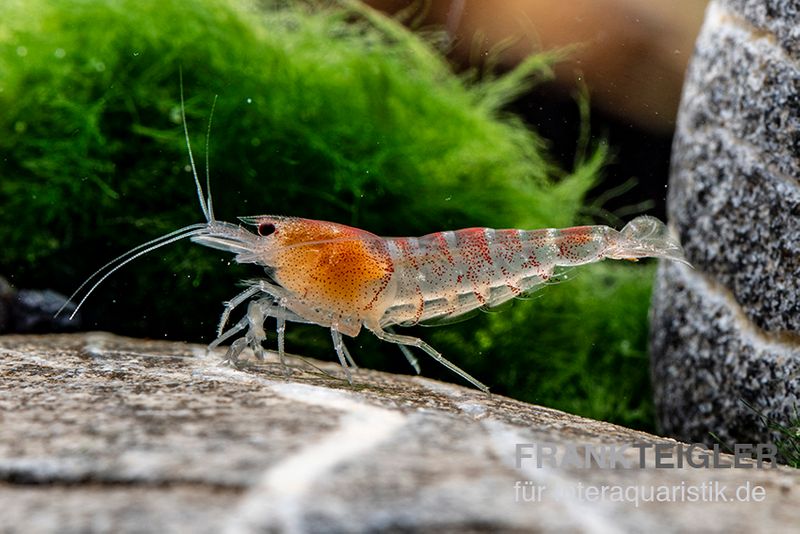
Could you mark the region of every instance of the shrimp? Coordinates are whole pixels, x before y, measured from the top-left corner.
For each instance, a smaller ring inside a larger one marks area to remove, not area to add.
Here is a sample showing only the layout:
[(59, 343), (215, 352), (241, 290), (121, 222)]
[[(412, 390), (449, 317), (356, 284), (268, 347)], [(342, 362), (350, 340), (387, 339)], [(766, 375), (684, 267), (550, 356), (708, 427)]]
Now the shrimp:
[[(659, 219), (640, 215), (619, 231), (607, 226), (583, 226), (560, 229), (531, 230), (476, 228), (439, 232), (419, 237), (381, 237), (364, 230), (332, 222), (285, 216), (266, 215), (239, 217), (240, 222), (255, 228), (254, 233), (239, 224), (218, 221), (214, 216), (207, 159), (205, 192), (199, 180), (189, 138), (181, 82), (181, 113), (188, 154), (200, 207), (207, 222), (190, 225), (136, 247), (100, 268), (77, 289), (70, 301), (91, 281), (97, 279), (79, 302), (73, 316), (91, 294), (111, 274), (133, 260), (163, 246), (187, 238), (201, 245), (233, 253), (238, 263), (252, 263), (263, 267), (267, 277), (246, 281), (246, 289), (227, 302), (219, 322), (216, 339), (208, 346), (210, 350), (244, 332), (242, 336), (231, 342), (224, 361), (237, 366), (239, 355), (249, 346), (259, 359), (264, 359), (265, 321), (272, 317), (276, 322), (278, 355), (285, 368), (285, 330), (287, 322), (315, 324), (330, 329), (334, 350), (350, 384), (356, 364), (344, 344), (343, 335), (355, 338), (364, 327), (380, 339), (398, 346), (418, 375), (420, 364), (408, 348), (417, 348), (482, 391), (489, 393), (488, 387), (451, 362), (421, 338), (394, 333), (393, 327), (454, 319), (476, 309), (496, 306), (532, 291), (550, 280), (557, 268), (576, 266), (608, 259), (664, 258), (686, 263), (681, 247)], [(245, 317), (225, 331), (231, 312), (248, 301)], [(205, 143), (210, 138), (211, 118)]]

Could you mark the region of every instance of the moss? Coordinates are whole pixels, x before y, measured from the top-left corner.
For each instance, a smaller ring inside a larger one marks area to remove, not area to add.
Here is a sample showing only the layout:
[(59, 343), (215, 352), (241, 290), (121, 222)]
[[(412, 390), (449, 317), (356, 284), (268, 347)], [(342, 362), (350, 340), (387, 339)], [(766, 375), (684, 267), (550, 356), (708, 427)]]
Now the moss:
[[(474, 225), (527, 228), (565, 226), (577, 221), (585, 191), (595, 184), (605, 153), (602, 147), (568, 173), (556, 168), (546, 156), (546, 143), (517, 118), (503, 112), (502, 105), (550, 72), (547, 58), (534, 57), (508, 76), (470, 83), (452, 73), (437, 51), (392, 21), (349, 2), (324, 7), (283, 3), (256, 11), (239, 2), (219, 0), (179, 1), (11, 0), (0, 6), (0, 241), (4, 244), (0, 270), (21, 287), (51, 287), (68, 293), (100, 264), (130, 247), (201, 219), (190, 177), (180, 123), (178, 69), (183, 68), (189, 124), (195, 149), (203, 147), (206, 121), (214, 95), (219, 95), (209, 151), (216, 216), (226, 220), (259, 213), (289, 214), (354, 224), (383, 235), (415, 234)], [(437, 331), (433, 338), (443, 352), (500, 390), (550, 405), (624, 421), (642, 421), (639, 404), (621, 397), (643, 395), (645, 313), (649, 271), (605, 269), (588, 271), (575, 282), (545, 291), (541, 300), (463, 327)], [(85, 306), (86, 326), (128, 334), (210, 340), (222, 300), (234, 294), (236, 280), (258, 274), (251, 269), (228, 265), (229, 257), (185, 243), (155, 253), (112, 277)], [(602, 354), (618, 362), (634, 361), (641, 371), (616, 393), (607, 379), (585, 373), (579, 381), (580, 366), (618, 373)], [(304, 354), (329, 355), (326, 332), (300, 338), (297, 326), (289, 347)], [(545, 380), (545, 366), (568, 369), (552, 383)], [(467, 360), (476, 348), (493, 358), (474, 363)], [(622, 350), (616, 334), (625, 329), (632, 348)], [(576, 328), (595, 344), (576, 341)], [(604, 289), (604, 277), (613, 277), (612, 289)], [(396, 359), (394, 348), (381, 347)]]

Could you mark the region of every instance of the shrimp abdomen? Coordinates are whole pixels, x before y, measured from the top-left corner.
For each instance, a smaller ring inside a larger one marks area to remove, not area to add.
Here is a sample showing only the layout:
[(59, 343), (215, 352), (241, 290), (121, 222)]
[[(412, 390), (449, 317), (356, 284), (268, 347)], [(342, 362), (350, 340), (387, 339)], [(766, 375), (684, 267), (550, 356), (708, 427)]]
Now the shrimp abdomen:
[(480, 307), (493, 307), (518, 296), (549, 280), (556, 266), (580, 265), (602, 259), (608, 245), (608, 237), (614, 230), (604, 226), (586, 226), (563, 229), (549, 229), (530, 231), (511, 229), (497, 230), (486, 228), (474, 228), (431, 234), (418, 238), (396, 238), (387, 240), (394, 264), (397, 283), (396, 300), (383, 322), (415, 323), (441, 317), (454, 317)]

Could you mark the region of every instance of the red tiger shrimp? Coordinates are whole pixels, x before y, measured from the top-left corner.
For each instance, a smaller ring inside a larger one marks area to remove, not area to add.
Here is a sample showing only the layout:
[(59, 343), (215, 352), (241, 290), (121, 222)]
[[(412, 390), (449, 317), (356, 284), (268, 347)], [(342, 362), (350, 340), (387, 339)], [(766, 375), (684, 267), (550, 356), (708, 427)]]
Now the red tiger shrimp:
[[(105, 279), (127, 263), (162, 246), (187, 238), (202, 245), (234, 253), (237, 263), (253, 263), (264, 268), (268, 277), (246, 282), (246, 289), (226, 303), (211, 349), (245, 331), (229, 348), (225, 360), (235, 365), (241, 352), (249, 346), (259, 358), (264, 359), (262, 344), (266, 338), (264, 323), (269, 318), (276, 319), (278, 357), (284, 362), (284, 337), (286, 322), (310, 323), (330, 329), (334, 349), (347, 378), (352, 384), (351, 369), (357, 368), (344, 343), (343, 336), (356, 337), (363, 327), (382, 340), (398, 345), (418, 374), (421, 369), (408, 347), (416, 347), (485, 393), (489, 388), (448, 360), (422, 339), (395, 333), (392, 327), (456, 318), (478, 308), (496, 306), (521, 295), (550, 280), (556, 268), (582, 265), (606, 259), (634, 259), (654, 256), (684, 262), (681, 246), (660, 220), (646, 215), (636, 218), (619, 231), (607, 226), (584, 226), (561, 229), (532, 230), (473, 228), (435, 233), (419, 237), (383, 238), (364, 230), (337, 223), (293, 217), (267, 215), (240, 217), (241, 222), (255, 227), (255, 233), (237, 224), (216, 220), (213, 211), (207, 160), (205, 192), (200, 182), (191, 149), (183, 104), (183, 89), (181, 85), (181, 111), (188, 154), (199, 202), (207, 222), (191, 225), (141, 245), (105, 265), (81, 285), (71, 299), (92, 280), (99, 278), (79, 302), (74, 314)], [(224, 330), (232, 310), (249, 300), (246, 315), (229, 329)]]

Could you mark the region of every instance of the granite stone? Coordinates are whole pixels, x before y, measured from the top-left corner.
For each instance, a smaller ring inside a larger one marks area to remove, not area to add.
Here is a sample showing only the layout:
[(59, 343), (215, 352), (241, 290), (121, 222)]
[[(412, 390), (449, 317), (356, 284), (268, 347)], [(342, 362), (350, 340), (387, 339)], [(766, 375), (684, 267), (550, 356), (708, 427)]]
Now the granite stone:
[(674, 145), (676, 153), (673, 163), (669, 204), (672, 224), (676, 227), (688, 258), (692, 265), (730, 290), (748, 318), (760, 328), (772, 332), (800, 332), (800, 185), (777, 177), (769, 171), (749, 147), (740, 145), (724, 129), (682, 130)]
[(800, 58), (800, 4), (795, 0), (721, 0), (720, 4), (726, 6), (743, 18), (756, 29), (764, 31), (773, 36), (781, 47), (795, 59)]
[(713, 444), (718, 438), (723, 444), (779, 442), (787, 437), (767, 427), (765, 420), (781, 422), (795, 421), (800, 426), (800, 413), (794, 411), (800, 404), (800, 345), (752, 329), (731, 295), (700, 272), (681, 264), (661, 264), (653, 305), (651, 352), (659, 355), (652, 365), (653, 383), (658, 419), (671, 435), (683, 440)]
[[(752, 29), (738, 24), (740, 20), (730, 17), (728, 13), (712, 3), (703, 30), (698, 39), (694, 55), (687, 73), (677, 125), (678, 131), (700, 134), (708, 131), (723, 130), (736, 148), (755, 154), (760, 164), (772, 179), (798, 183), (800, 163), (800, 62), (789, 57), (778, 47), (770, 36), (752, 33)], [(683, 151), (676, 146), (674, 152), (674, 166), (691, 166), (692, 160), (684, 157)]]
[(800, 355), (800, 62), (798, 58), (798, 6), (796, 2), (711, 0), (688, 72), (674, 139), (668, 206), (670, 226), (676, 231), (695, 270), (668, 264), (660, 267), (651, 312), (651, 352), (656, 406), (662, 432), (685, 439), (707, 440), (712, 434), (723, 440), (760, 441), (781, 439), (764, 423), (796, 425), (800, 408), (797, 380)]

